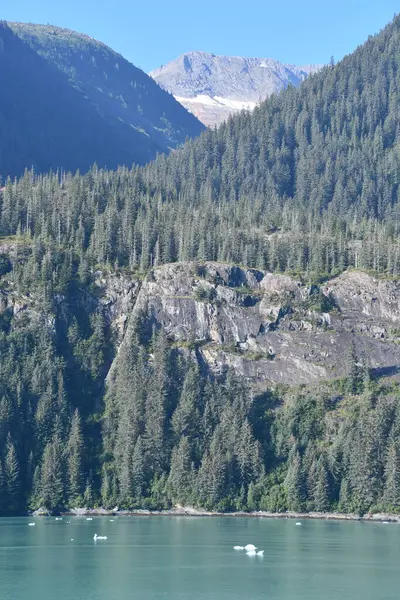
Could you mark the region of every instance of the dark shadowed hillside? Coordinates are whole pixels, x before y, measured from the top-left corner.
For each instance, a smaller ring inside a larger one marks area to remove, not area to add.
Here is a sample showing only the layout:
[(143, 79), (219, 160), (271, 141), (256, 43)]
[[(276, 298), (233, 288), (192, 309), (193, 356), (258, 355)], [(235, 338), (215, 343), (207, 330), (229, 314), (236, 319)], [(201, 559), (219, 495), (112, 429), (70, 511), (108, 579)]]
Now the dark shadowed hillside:
[[(146, 75), (105, 46), (88, 38), (70, 32), (64, 36), (58, 28), (52, 28), (53, 36), (28, 37), (28, 32), (42, 32), (40, 27), (14, 25), (14, 32), (4, 22), (0, 27), (0, 72), (2, 83), (2, 92), (0, 100), (0, 118), (2, 134), (0, 148), (0, 172), (1, 176), (21, 174), (26, 167), (41, 171), (59, 168), (66, 170), (86, 170), (94, 163), (111, 168), (149, 161), (159, 152), (165, 152), (183, 142), (187, 136), (197, 135), (202, 129), (201, 124), (184, 110), (171, 96), (163, 91)], [(87, 87), (87, 80), (94, 81), (90, 68), (97, 62), (101, 63), (101, 77), (106, 81), (104, 94), (96, 93), (107, 99), (102, 104)], [(125, 99), (121, 96), (123, 83), (132, 93), (123, 90)], [(113, 77), (117, 62), (119, 66), (118, 77)], [(84, 66), (80, 72), (77, 68), (76, 60)], [(80, 73), (75, 78), (71, 73)]]

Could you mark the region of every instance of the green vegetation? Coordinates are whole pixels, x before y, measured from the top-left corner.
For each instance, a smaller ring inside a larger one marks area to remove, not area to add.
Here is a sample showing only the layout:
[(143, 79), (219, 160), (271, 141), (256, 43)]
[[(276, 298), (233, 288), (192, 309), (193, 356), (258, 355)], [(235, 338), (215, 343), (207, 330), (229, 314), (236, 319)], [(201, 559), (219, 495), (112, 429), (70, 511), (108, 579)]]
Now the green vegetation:
[[(12, 268), (4, 276), (24, 303), (28, 290), (35, 290), (36, 304), (22, 316), (3, 311), (0, 338), (0, 513), (12, 514), (41, 506), (54, 510), (76, 505), (166, 508), (175, 503), (188, 503), (217, 510), (338, 510), (345, 511), (400, 510), (400, 452), (397, 447), (400, 409), (398, 384), (372, 382), (369, 371), (360, 363), (353, 346), (349, 351), (347, 378), (308, 388), (290, 389), (281, 386), (262, 395), (253, 397), (245, 381), (229, 371), (215, 378), (205, 371), (197, 351), (206, 341), (170, 344), (162, 330), (151, 333), (144, 321), (138, 320), (120, 348), (106, 388), (103, 380), (116, 353), (101, 305), (91, 293), (91, 276), (71, 254), (35, 243), (24, 257), (11, 257)], [(262, 356), (226, 347), (251, 360), (261, 360)]]
[(333, 294), (324, 294), (320, 288), (316, 285), (312, 285), (307, 299), (301, 303), (301, 307), (306, 310), (314, 311), (318, 312), (327, 313), (338, 311), (337, 305), (332, 295)]
[(213, 287), (198, 286), (195, 290), (194, 297), (197, 301), (208, 302), (213, 302), (217, 296), (217, 292), (215, 288)]
[[(94, 167), (86, 176), (50, 175), (38, 178), (29, 173), (15, 183), (8, 181), (2, 194), (1, 236), (22, 233), (35, 238), (50, 239), (84, 256), (89, 265), (100, 263), (145, 270), (163, 263), (192, 260), (216, 260), (279, 272), (302, 273), (306, 280), (317, 281), (350, 268), (364, 269), (388, 276), (399, 275), (398, 223), (399, 219), (398, 187), (399, 157), (397, 146), (399, 121), (397, 111), (399, 67), (397, 49), (400, 45), (400, 21), (398, 17), (384, 31), (334, 67), (330, 66), (308, 80), (298, 89), (291, 88), (265, 102), (251, 114), (244, 113), (230, 120), (216, 131), (208, 131), (169, 157), (161, 157), (145, 168), (121, 169), (111, 173)], [(272, 226), (278, 231), (267, 236)]]
[[(167, 157), (162, 156), (144, 168), (122, 168), (111, 172), (94, 167), (84, 175), (61, 172), (38, 176), (28, 171), (18, 180), (7, 179), (0, 193), (0, 243), (14, 236), (27, 241), (1, 251), (0, 266), (3, 305), (0, 323), (0, 511), (6, 515), (42, 505), (55, 510), (73, 504), (155, 508), (187, 503), (220, 510), (245, 509), (287, 510), (400, 511), (399, 388), (375, 382), (350, 348), (348, 377), (324, 386), (294, 390), (279, 388), (253, 398), (245, 382), (229, 370), (213, 378), (201, 361), (198, 342), (171, 346), (163, 331), (153, 331), (153, 323), (137, 322), (135, 334), (126, 337), (110, 372), (116, 349), (101, 305), (92, 289), (96, 265), (145, 273), (158, 265), (176, 261), (198, 261), (194, 275), (200, 279), (195, 299), (215, 303), (215, 285), (230, 285), (209, 279), (201, 260), (218, 260), (255, 268), (284, 273), (299, 273), (313, 288), (302, 309), (327, 313), (337, 310), (332, 298), (323, 294), (317, 284), (350, 268), (370, 270), (384, 277), (398, 277), (400, 268), (399, 222), (400, 124), (398, 109), (400, 93), (400, 16), (351, 56), (306, 81), (299, 90), (291, 88), (265, 102), (251, 114), (243, 113)], [(21, 310), (15, 312), (9, 294), (21, 301)], [(1, 35), (16, 44), (14, 37), (2, 26)], [(239, 288), (252, 302), (259, 297)]]
[[(101, 383), (109, 361), (104, 345), (104, 327), (98, 315), (92, 315), (85, 327), (81, 313), (63, 315), (71, 323), (60, 323), (55, 338), (33, 324), (2, 335), (0, 430), (3, 452), (1, 462), (1, 509), (4, 514), (19, 512), (28, 504), (34, 509), (42, 505), (54, 510), (85, 503), (107, 506), (166, 508), (175, 503), (188, 503), (217, 510), (340, 510), (346, 512), (374, 510), (400, 511), (400, 452), (398, 448), (400, 413), (398, 385), (384, 386), (370, 380), (368, 371), (359, 366), (354, 350), (349, 354), (349, 377), (323, 386), (293, 390), (281, 388), (254, 398), (245, 383), (230, 371), (217, 379), (210, 378), (193, 359), (184, 359), (179, 350), (168, 343), (162, 331), (145, 341), (137, 322), (137, 334), (123, 345), (104, 397), (104, 411), (97, 401)], [(71, 307), (78, 299), (71, 294), (67, 300)]]

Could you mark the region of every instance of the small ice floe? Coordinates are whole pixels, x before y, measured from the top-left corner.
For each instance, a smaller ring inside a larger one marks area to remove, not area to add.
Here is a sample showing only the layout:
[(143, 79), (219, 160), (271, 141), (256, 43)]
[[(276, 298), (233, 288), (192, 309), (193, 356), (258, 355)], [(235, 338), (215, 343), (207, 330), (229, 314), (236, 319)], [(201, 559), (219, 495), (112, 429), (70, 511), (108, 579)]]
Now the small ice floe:
[(86, 519), (87, 521), (91, 521), (94, 520), (90, 517), (87, 517)]
[(252, 544), (247, 544), (244, 548), (244, 550), (249, 551), (255, 551), (257, 548)]
[(300, 522), (296, 522), (296, 526), (300, 526), (303, 524)]
[(32, 522), (28, 523), (28, 526), (32, 526), (31, 527), (36, 525), (36, 523), (35, 522)]
[(244, 550), (244, 546), (234, 546), (234, 548), (233, 546), (234, 550)]
[(264, 550), (259, 551), (253, 550), (251, 550), (246, 552), (247, 556), (257, 556), (262, 557), (264, 553)]
[(74, 541), (74, 537), (73, 539), (72, 537), (70, 541)]
[(110, 519), (110, 522), (114, 522), (114, 519)]
[(389, 521), (382, 521), (382, 524), (389, 524)]
[(57, 521), (61, 521), (62, 519), (62, 517), (55, 517), (56, 522)]
[(93, 537), (94, 541), (101, 540), (107, 540), (107, 536), (98, 536), (96, 532)]
[(67, 524), (70, 524), (72, 522), (70, 521), (66, 521)]

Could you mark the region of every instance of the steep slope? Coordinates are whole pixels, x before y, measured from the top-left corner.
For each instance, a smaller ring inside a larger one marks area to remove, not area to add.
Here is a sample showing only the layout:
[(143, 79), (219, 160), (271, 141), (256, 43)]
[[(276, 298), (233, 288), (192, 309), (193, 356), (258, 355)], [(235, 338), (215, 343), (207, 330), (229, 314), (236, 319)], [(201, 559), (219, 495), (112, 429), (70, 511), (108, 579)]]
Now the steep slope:
[(29, 504), (58, 510), (66, 505), (152, 507), (189, 503), (224, 510), (239, 508), (278, 510), (400, 511), (399, 297), (400, 103), (400, 16), (384, 30), (337, 65), (326, 67), (298, 88), (290, 87), (249, 112), (232, 117), (216, 131), (208, 130), (182, 148), (145, 166), (113, 172), (93, 168), (86, 176), (26, 175), (0, 189), (0, 356), (0, 511), (16, 512)]
[[(126, 270), (99, 269), (91, 274), (69, 253), (50, 245), (17, 238), (0, 243), (0, 514), (21, 513), (28, 505), (58, 511), (68, 507), (102, 505), (106, 507), (167, 508), (177, 503), (222, 510), (324, 510), (357, 511), (398, 510), (400, 482), (391, 478), (391, 470), (400, 468), (399, 438), (400, 414), (398, 375), (399, 353), (399, 284), (352, 271), (319, 287), (306, 285), (289, 277), (218, 263), (180, 263), (151, 270), (145, 279)], [(291, 388), (277, 384), (303, 383)]]
[[(298, 88), (291, 86), (280, 94), (270, 97), (252, 112), (239, 115), (224, 124), (215, 132), (208, 132), (166, 160), (162, 158), (148, 168), (153, 172), (152, 187), (155, 194), (162, 194), (175, 201), (184, 196), (193, 205), (204, 204), (204, 198), (228, 202), (235, 211), (242, 202), (242, 217), (250, 216), (254, 231), (256, 223), (267, 226), (285, 222), (285, 228), (294, 232), (317, 231), (320, 224), (327, 234), (333, 232), (326, 222), (331, 219), (345, 219), (350, 229), (356, 230), (362, 218), (389, 219), (393, 226), (393, 216), (398, 215), (399, 195), (398, 175), (400, 164), (397, 141), (400, 133), (400, 122), (397, 107), (400, 97), (400, 67), (398, 59), (400, 44), (400, 18), (396, 17), (390, 25), (336, 65), (325, 67)], [(312, 226), (307, 225), (307, 218), (313, 218)], [(256, 205), (258, 218), (252, 212)]]
[[(52, 27), (16, 24), (11, 24), (12, 30), (4, 22), (0, 27), (1, 48), (0, 71), (4, 89), (0, 99), (0, 117), (2, 125), (0, 172), (2, 176), (21, 174), (26, 167), (42, 171), (59, 168), (87, 170), (94, 162), (113, 169), (121, 164), (144, 163), (155, 157), (158, 152), (165, 152), (183, 142), (186, 137), (199, 134), (203, 127), (169, 95), (161, 90), (150, 78), (107, 47), (84, 36)], [(100, 78), (104, 88), (100, 90)]]
[[(268, 273), (258, 270), (217, 263), (178, 263), (164, 266), (151, 272), (142, 285), (131, 318), (134, 324), (140, 319), (147, 323), (148, 328), (162, 329), (176, 347), (192, 348), (194, 356), (212, 372), (217, 375), (232, 367), (249, 381), (256, 391), (265, 391), (269, 386), (281, 383), (292, 385), (316, 382), (347, 375), (349, 347), (353, 344), (361, 361), (377, 375), (386, 374), (397, 375), (400, 371), (399, 327), (400, 323), (400, 282), (380, 280), (361, 272), (348, 272), (321, 285), (307, 285), (288, 276)], [(132, 343), (129, 330), (125, 343)]]
[(314, 280), (341, 272), (348, 267), (362, 268), (397, 275), (400, 268), (398, 241), (400, 155), (398, 149), (400, 122), (397, 106), (400, 101), (400, 66), (398, 60), (400, 44), (400, 19), (396, 18), (388, 27), (337, 65), (326, 67), (298, 88), (291, 87), (265, 101), (251, 113), (245, 112), (230, 119), (216, 131), (208, 130), (176, 151), (144, 167), (110, 173), (95, 168), (87, 178), (25, 178), (1, 191), (3, 207), (0, 217), (0, 230), (3, 235), (15, 234), (18, 228), (33, 237), (45, 236), (74, 249), (92, 263), (120, 264), (145, 271), (152, 265), (193, 259), (224, 261), (271, 271), (305, 273)]
[(251, 109), (272, 94), (280, 91), (290, 85), (298, 86), (308, 75), (318, 71), (321, 67), (317, 65), (312, 65), (301, 67), (283, 64), (273, 59), (247, 58), (216, 55), (204, 52), (194, 51), (180, 56), (175, 60), (151, 72), (150, 75), (165, 89), (172, 93), (176, 99), (208, 126), (218, 125), (227, 119), (229, 115), (244, 109)]

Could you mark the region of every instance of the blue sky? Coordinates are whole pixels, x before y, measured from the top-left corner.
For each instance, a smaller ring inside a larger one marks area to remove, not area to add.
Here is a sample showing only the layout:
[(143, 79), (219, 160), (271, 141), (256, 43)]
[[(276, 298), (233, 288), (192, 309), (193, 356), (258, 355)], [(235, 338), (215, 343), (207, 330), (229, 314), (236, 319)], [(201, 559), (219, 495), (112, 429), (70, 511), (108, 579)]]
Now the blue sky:
[(380, 30), (400, 8), (398, 0), (277, 0), (197, 0), (112, 0), (1, 0), (0, 19), (53, 24), (84, 32), (106, 43), (145, 71), (155, 68), (190, 50), (202, 50), (220, 54), (275, 58), (283, 62), (299, 64), (328, 62), (331, 56), (338, 60), (361, 44), (368, 36)]

